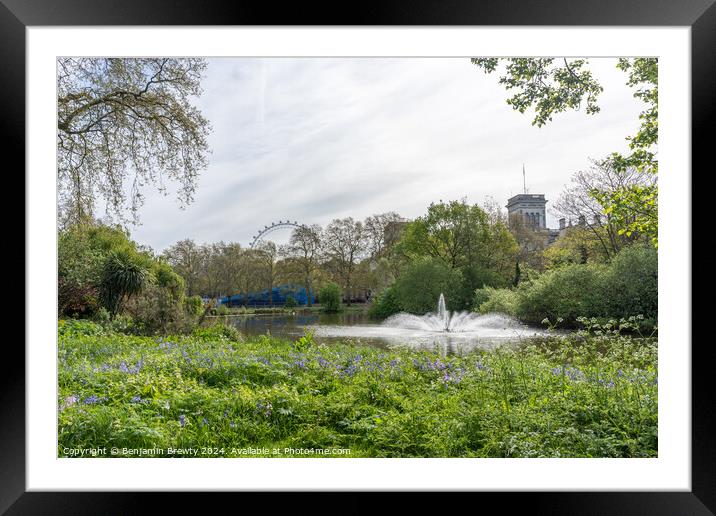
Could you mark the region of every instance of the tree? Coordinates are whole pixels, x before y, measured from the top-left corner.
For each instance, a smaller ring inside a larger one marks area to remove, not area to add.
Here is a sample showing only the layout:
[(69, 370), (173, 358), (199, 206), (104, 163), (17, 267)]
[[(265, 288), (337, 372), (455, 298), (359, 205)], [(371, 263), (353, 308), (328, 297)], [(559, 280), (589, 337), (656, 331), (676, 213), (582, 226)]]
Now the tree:
[(341, 286), (333, 282), (328, 282), (319, 290), (319, 303), (320, 301), (322, 311), (330, 313), (340, 312), (341, 308), (341, 300), (342, 296), (341, 291)]
[(433, 203), (429, 206), (427, 214), (416, 219), (408, 224), (395, 250), (412, 262), (421, 257), (430, 257), (440, 261), (451, 269), (460, 269), (464, 283), (463, 301), (467, 305), (471, 304), (474, 290), (485, 285), (494, 286), (501, 286), (510, 282), (513, 276), (514, 261), (518, 252), (517, 244), (503, 220), (493, 218), (478, 205), (469, 205), (464, 201), (457, 201)]
[[(521, 58), (474, 58), (470, 61), (489, 74), (496, 71), (502, 61), (506, 65), (498, 82), (510, 90), (518, 90), (506, 103), (522, 113), (533, 107), (535, 115), (532, 124), (540, 127), (552, 119), (553, 114), (572, 109), (578, 109), (585, 101), (587, 115), (599, 112), (597, 97), (604, 90), (585, 67), (587, 59)], [(614, 152), (607, 158), (612, 169), (619, 171), (633, 170), (658, 175), (658, 165), (656, 149), (658, 143), (658, 58), (620, 58), (617, 62), (617, 67), (628, 74), (627, 85), (635, 89), (634, 96), (644, 102), (646, 106), (639, 116), (640, 126), (636, 135), (627, 138), (631, 152), (626, 155)], [(658, 206), (658, 187), (656, 181), (648, 185), (628, 185), (617, 190), (607, 191), (594, 190), (589, 194), (601, 204), (603, 214), (608, 214), (621, 223), (620, 233), (629, 236), (635, 232), (648, 235), (654, 245), (658, 246), (658, 221), (656, 217)]]
[(405, 221), (400, 215), (394, 212), (388, 212), (386, 213), (373, 215), (365, 219), (364, 226), (367, 250), (373, 260), (383, 256), (388, 248), (389, 248), (398, 241)]
[(186, 239), (176, 243), (164, 251), (163, 256), (184, 279), (186, 286), (186, 291), (189, 296), (193, 296), (201, 293), (199, 289), (200, 285), (204, 256), (202, 249), (192, 239)]
[(192, 103), (191, 99), (201, 94), (200, 80), (207, 61), (197, 58), (108, 58), (59, 58), (57, 70), (57, 134), (59, 199), (60, 219), (64, 225), (76, 225), (92, 219), (97, 199), (103, 199), (109, 217), (126, 222), (128, 209), (132, 222), (138, 222), (138, 210), (143, 200), (142, 188), (148, 184), (155, 184), (164, 193), (167, 180), (178, 182), (177, 196), (182, 205), (192, 201), (197, 175), (207, 164), (209, 123)]
[(322, 235), (322, 228), (318, 225), (300, 226), (293, 231), (288, 244), (282, 248), (282, 254), (291, 257), (293, 262), (301, 275), (307, 295), (307, 302), (309, 307), (312, 306), (311, 293), (313, 286), (314, 275), (319, 266), (319, 260), (321, 255)]
[(273, 307), (273, 289), (277, 273), (276, 262), (278, 251), (276, 244), (270, 241), (262, 241), (255, 250), (255, 257), (259, 267), (258, 271), (261, 280), (268, 290), (269, 301), (269, 305)]
[(361, 222), (349, 217), (344, 219), (334, 219), (327, 227), (324, 234), (324, 251), (327, 262), (327, 266), (338, 280), (346, 293), (349, 307), (351, 302), (354, 272), (357, 264), (365, 253), (365, 247), (364, 228)]
[(444, 294), (448, 308), (452, 310), (464, 309), (462, 286), (463, 279), (460, 271), (446, 266), (441, 260), (425, 257), (415, 261), (408, 265), (396, 282), (394, 288), (398, 304), (402, 309), (415, 314), (422, 314), (435, 311), (440, 294)]
[[(648, 189), (656, 186), (656, 177), (650, 172), (633, 168), (615, 168), (611, 159), (591, 160), (592, 164), (588, 169), (573, 174), (570, 184), (564, 188), (554, 205), (554, 211), (563, 218), (577, 222), (584, 228), (589, 229), (589, 234), (581, 234), (580, 239), (588, 239), (590, 234), (596, 245), (600, 246), (607, 260), (616, 255), (621, 248), (634, 242), (642, 235), (650, 236), (650, 231), (637, 232), (629, 229), (631, 220), (615, 216), (606, 209), (604, 203), (614, 195), (640, 188)], [(655, 226), (657, 214), (655, 209), (652, 213), (646, 213), (640, 218), (644, 221), (652, 219)], [(636, 211), (650, 209), (646, 206), (634, 206), (631, 217), (636, 217)], [(594, 192), (599, 192), (605, 196), (600, 202)], [(588, 243), (588, 247), (595, 247)]]

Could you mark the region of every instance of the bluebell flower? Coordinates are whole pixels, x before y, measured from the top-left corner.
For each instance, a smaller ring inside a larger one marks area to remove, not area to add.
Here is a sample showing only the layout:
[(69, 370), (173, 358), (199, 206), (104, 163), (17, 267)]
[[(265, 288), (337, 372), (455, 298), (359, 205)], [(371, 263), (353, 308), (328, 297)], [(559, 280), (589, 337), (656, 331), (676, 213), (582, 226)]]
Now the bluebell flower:
[(140, 403), (143, 401), (141, 397), (137, 395), (138, 396), (134, 396), (131, 400), (131, 403)]
[(179, 416), (179, 421), (182, 428), (185, 427), (186, 421), (185, 414), (184, 416), (183, 414)]
[(100, 399), (97, 395), (92, 395), (84, 399), (82, 403), (86, 405), (94, 404), (99, 403)]

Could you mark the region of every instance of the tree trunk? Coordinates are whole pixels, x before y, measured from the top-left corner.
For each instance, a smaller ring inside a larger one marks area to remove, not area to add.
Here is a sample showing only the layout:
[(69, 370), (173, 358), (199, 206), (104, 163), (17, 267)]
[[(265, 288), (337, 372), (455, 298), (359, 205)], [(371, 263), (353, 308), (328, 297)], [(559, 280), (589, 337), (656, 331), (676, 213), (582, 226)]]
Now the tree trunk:
[(311, 278), (307, 277), (305, 283), (306, 295), (307, 301), (307, 305), (308, 307), (312, 307), (311, 295), (310, 286), (310, 279)]

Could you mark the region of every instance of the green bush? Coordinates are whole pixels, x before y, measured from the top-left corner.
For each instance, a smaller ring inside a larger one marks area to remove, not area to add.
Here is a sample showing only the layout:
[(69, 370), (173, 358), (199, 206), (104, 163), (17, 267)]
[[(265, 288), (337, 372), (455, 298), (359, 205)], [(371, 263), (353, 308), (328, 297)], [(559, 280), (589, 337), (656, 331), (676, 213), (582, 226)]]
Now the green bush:
[(185, 298), (184, 302), (184, 306), (185, 310), (189, 316), (201, 316), (204, 311), (204, 306), (203, 301), (201, 297), (197, 295)]
[(490, 287), (475, 290), (475, 300), (474, 309), (482, 313), (496, 312), (503, 313), (510, 315), (516, 315), (518, 296), (517, 292), (509, 289), (498, 289)]
[(590, 263), (584, 264), (568, 264), (546, 272), (513, 290), (486, 288), (475, 290), (474, 308), (484, 313), (496, 311), (515, 315), (526, 322), (539, 323), (546, 318), (552, 321), (561, 318), (568, 325), (575, 325), (578, 317), (605, 319), (616, 319), (642, 315), (645, 327), (653, 326), (658, 316), (658, 261), (656, 249), (643, 245), (634, 245), (623, 250), (607, 265)]
[(634, 245), (621, 251), (613, 260), (606, 275), (604, 288), (606, 309), (607, 314), (611, 317), (627, 317), (640, 314), (650, 319), (656, 319), (658, 312), (658, 258), (656, 249), (648, 245)]
[(368, 311), (368, 315), (372, 318), (384, 319), (403, 310), (399, 302), (396, 294), (395, 287), (392, 285), (382, 291), (373, 301)]
[(320, 304), (323, 312), (338, 312), (341, 310), (342, 292), (341, 288), (337, 283), (329, 282), (321, 288), (318, 294)]
[(195, 328), (192, 333), (192, 337), (202, 342), (230, 341), (235, 342), (241, 342), (242, 338), (241, 334), (235, 327), (223, 322), (218, 322), (209, 326), (199, 327)]
[(451, 269), (440, 262), (429, 258), (422, 258), (406, 266), (401, 275), (395, 284), (395, 293), (399, 306), (405, 311), (416, 314), (423, 314), (435, 311), (440, 293), (444, 294), (448, 310), (460, 310), (464, 307), (462, 288), (463, 288), (462, 275), (458, 270)]
[(528, 322), (539, 323), (546, 317), (551, 320), (561, 318), (568, 322), (573, 322), (580, 316), (594, 317), (607, 316), (604, 287), (606, 267), (595, 264), (574, 264), (565, 266), (542, 275), (528, 285), (518, 291), (518, 299), (515, 313), (522, 319)]
[(290, 295), (287, 295), (286, 298), (284, 305), (285, 308), (294, 308), (299, 305), (298, 304), (294, 297)]

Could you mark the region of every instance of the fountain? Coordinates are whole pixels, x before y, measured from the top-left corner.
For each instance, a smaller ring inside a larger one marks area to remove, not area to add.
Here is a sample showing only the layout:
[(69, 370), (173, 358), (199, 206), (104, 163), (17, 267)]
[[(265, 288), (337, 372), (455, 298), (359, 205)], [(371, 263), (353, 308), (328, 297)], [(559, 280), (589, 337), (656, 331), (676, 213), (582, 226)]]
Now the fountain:
[(451, 313), (446, 307), (445, 296), (441, 293), (438, 300), (436, 312), (431, 312), (420, 316), (401, 312), (390, 317), (378, 325), (335, 326), (331, 325), (320, 325), (313, 328), (318, 336), (337, 338), (346, 338), (380, 340), (392, 346), (397, 345), (435, 349), (437, 347), (445, 352), (458, 353), (476, 347), (486, 348), (512, 342), (518, 342), (526, 338), (547, 335), (546, 331), (524, 325), (514, 318), (500, 313), (481, 314), (464, 311)]

